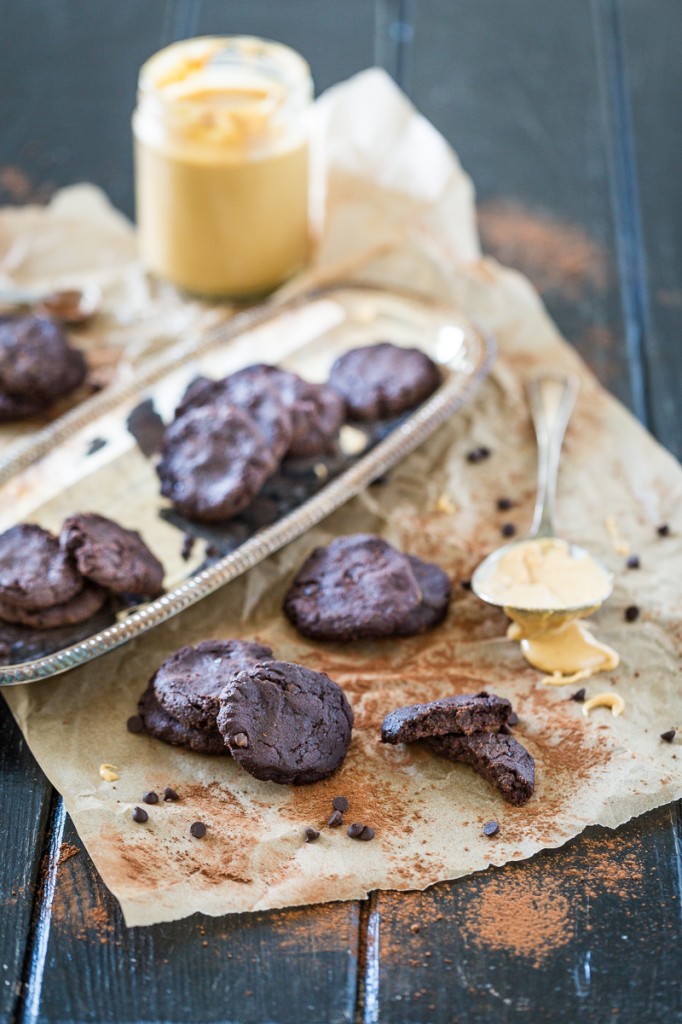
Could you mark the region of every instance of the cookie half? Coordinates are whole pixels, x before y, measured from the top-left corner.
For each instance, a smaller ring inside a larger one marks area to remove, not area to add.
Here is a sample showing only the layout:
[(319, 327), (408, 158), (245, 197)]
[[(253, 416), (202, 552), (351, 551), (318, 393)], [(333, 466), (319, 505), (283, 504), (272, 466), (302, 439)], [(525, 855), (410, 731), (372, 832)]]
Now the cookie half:
[(272, 650), (267, 646), (254, 642), (238, 640), (207, 640), (199, 643), (196, 647), (186, 646), (172, 654), (155, 673), (152, 683), (155, 694), (163, 708), (178, 721), (189, 728), (215, 730), (219, 706), (219, 695), (238, 673), (261, 662), (273, 660)]
[(61, 549), (72, 557), (83, 576), (116, 593), (126, 593), (149, 597), (156, 596), (162, 592), (164, 571), (162, 564), (151, 551), (137, 531), (130, 530), (103, 516), (96, 514), (77, 514), (67, 518), (62, 527), (59, 540)]
[(498, 733), (476, 733), (472, 735), (448, 735), (429, 738), (426, 742), (434, 752), (454, 762), (461, 762), (471, 765), (477, 773), (495, 786), (506, 801), (517, 806), (525, 804), (533, 794), (535, 782), (535, 769), (534, 760), (530, 753), (513, 737)]
[(258, 780), (297, 785), (315, 782), (328, 777), (342, 764), (350, 744), (353, 721), (353, 714), (343, 690), (326, 675), (295, 664), (273, 661), (239, 673), (221, 694), (218, 726), (236, 762)]
[(470, 734), (489, 731), (498, 731), (511, 718), (512, 706), (508, 700), (486, 692), (475, 694), (464, 694), (399, 708), (387, 715), (382, 724), (381, 736), (382, 742), (392, 744), (405, 743), (446, 734)]
[(421, 349), (401, 347), (387, 341), (352, 349), (337, 359), (332, 366), (328, 384), (344, 398), (351, 418), (362, 420), (385, 419), (409, 410), (432, 394), (441, 385), (441, 374), (436, 364)]

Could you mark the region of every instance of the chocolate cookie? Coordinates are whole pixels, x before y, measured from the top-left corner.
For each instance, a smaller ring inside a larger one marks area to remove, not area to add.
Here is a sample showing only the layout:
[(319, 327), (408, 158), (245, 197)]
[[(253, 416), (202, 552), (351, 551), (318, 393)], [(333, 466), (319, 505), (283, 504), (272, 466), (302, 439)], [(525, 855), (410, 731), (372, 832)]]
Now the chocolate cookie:
[(5, 606), (32, 611), (66, 603), (76, 596), (83, 587), (84, 580), (66, 554), (60, 548), (57, 538), (36, 524), (24, 524), (12, 527), (0, 536), (0, 598)]
[(466, 694), (439, 699), (428, 703), (401, 707), (387, 715), (382, 724), (381, 736), (382, 742), (392, 744), (405, 743), (446, 734), (470, 734), (488, 731), (498, 731), (510, 718), (512, 711), (511, 703), (507, 699), (483, 692), (474, 695)]
[(517, 806), (526, 803), (533, 794), (535, 779), (534, 760), (528, 751), (513, 737), (499, 733), (488, 733), (482, 732), (469, 735), (446, 735), (429, 738), (426, 742), (434, 752), (452, 761), (467, 763), (480, 775), (495, 786), (506, 801)]
[[(346, 641), (412, 634), (428, 628), (444, 616), (449, 598), (449, 580), (440, 569), (404, 555), (376, 535), (358, 534), (336, 538), (326, 547), (315, 550), (297, 573), (284, 601), (284, 613), (303, 635), (316, 639)], [(424, 584), (423, 592), (417, 573)]]
[(81, 623), (92, 617), (102, 608), (107, 596), (105, 591), (92, 584), (86, 584), (76, 595), (66, 602), (35, 610), (19, 607), (0, 597), (0, 618), (14, 624), (19, 624), (41, 630), (57, 628)]
[(341, 765), (349, 747), (353, 722), (353, 714), (343, 690), (325, 674), (290, 663), (272, 661), (239, 673), (221, 694), (218, 726), (236, 762), (257, 779), (295, 785), (315, 782), (328, 777)]
[(0, 391), (6, 395), (30, 402), (42, 402), (43, 406), (50, 404), (53, 400), (75, 389), (85, 378), (87, 368), (83, 354), (71, 346), (61, 326), (49, 318), (32, 315), (0, 316)]
[(36, 416), (43, 412), (45, 408), (45, 401), (28, 398), (22, 398), (7, 394), (0, 390), (0, 422), (9, 422)]
[(441, 384), (441, 374), (436, 364), (420, 349), (397, 346), (387, 341), (351, 350), (337, 359), (332, 366), (328, 384), (344, 398), (351, 417), (360, 420), (382, 419), (392, 417), (412, 408), (433, 393)]
[(407, 637), (423, 633), (441, 623), (447, 614), (451, 596), (452, 587), (450, 579), (442, 569), (434, 564), (425, 562), (413, 556), (407, 556), (422, 594), (420, 604), (403, 619), (396, 629), (394, 635)]
[(157, 472), (162, 482), (161, 493), (170, 499), (179, 511), (190, 518), (207, 522), (226, 520), (246, 508), (276, 467), (262, 432), (252, 418), (242, 410), (229, 406), (218, 409), (210, 406), (190, 409), (165, 430)]
[(144, 596), (156, 596), (162, 592), (164, 571), (162, 565), (149, 549), (138, 532), (126, 529), (106, 517), (96, 514), (77, 514), (66, 518), (60, 534), (60, 547), (73, 558), (81, 574), (96, 583), (116, 593), (126, 593)]
[(176, 416), (181, 416), (187, 409), (210, 405), (220, 407), (225, 404), (235, 406), (247, 412), (254, 420), (262, 431), (274, 460), (279, 463), (290, 448), (293, 432), (292, 416), (277, 389), (264, 378), (240, 372), (216, 381), (200, 376), (190, 383), (176, 412)]
[(162, 706), (157, 699), (152, 682), (138, 702), (138, 712), (143, 721), (145, 729), (149, 734), (170, 745), (186, 747), (194, 752), (217, 755), (228, 755), (229, 751), (221, 734), (216, 730), (202, 730), (189, 727), (173, 718)]
[(288, 371), (265, 364), (258, 364), (244, 368), (231, 376), (234, 386), (247, 380), (255, 387), (268, 386), (276, 390), (292, 417), (292, 435), (287, 454), (291, 457), (308, 457), (331, 451), (346, 414), (345, 403), (339, 395), (326, 385), (311, 383)]
[(219, 709), (218, 697), (224, 688), (240, 672), (261, 662), (274, 660), (272, 650), (267, 646), (254, 642), (235, 640), (207, 640), (199, 643), (196, 647), (186, 646), (172, 654), (157, 671), (152, 680), (154, 691), (162, 707), (182, 724), (195, 729), (216, 729), (216, 719)]

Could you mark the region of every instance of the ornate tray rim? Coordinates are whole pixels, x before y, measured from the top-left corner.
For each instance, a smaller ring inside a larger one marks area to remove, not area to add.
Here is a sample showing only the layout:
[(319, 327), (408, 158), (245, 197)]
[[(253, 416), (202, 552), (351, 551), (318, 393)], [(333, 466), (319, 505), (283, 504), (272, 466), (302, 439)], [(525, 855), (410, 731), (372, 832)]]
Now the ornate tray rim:
[(316, 287), (285, 300), (274, 300), (244, 311), (204, 332), (201, 336), (173, 346), (157, 358), (145, 363), (137, 376), (85, 402), (43, 430), (29, 443), (18, 443), (0, 463), (0, 486), (55, 447), (123, 402), (137, 396), (183, 362), (303, 304), (340, 291), (367, 291), (402, 298), (427, 308), (443, 311), (469, 340), (476, 339), (480, 351), (471, 370), (452, 373), (443, 384), (418, 410), (357, 462), (296, 509), (248, 539), (234, 551), (164, 595), (133, 612), (119, 622), (68, 648), (18, 665), (0, 666), (0, 687), (35, 682), (64, 673), (110, 651), (162, 623), (226, 585), (313, 527), (414, 451), (425, 440), (470, 398), (491, 368), (497, 351), (494, 340), (455, 308), (416, 292), (365, 282), (339, 281)]

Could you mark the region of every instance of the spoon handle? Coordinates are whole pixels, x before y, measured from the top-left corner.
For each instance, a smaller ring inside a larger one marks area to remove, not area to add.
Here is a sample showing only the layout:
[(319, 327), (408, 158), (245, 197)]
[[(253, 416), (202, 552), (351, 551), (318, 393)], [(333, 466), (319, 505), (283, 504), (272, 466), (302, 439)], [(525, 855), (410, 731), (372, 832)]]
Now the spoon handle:
[(557, 372), (545, 374), (530, 380), (528, 384), (528, 393), (531, 415), (536, 435), (538, 451), (537, 494), (530, 537), (555, 537), (554, 520), (554, 511), (561, 449), (565, 433), (576, 399), (579, 388), (579, 380), (576, 376)]

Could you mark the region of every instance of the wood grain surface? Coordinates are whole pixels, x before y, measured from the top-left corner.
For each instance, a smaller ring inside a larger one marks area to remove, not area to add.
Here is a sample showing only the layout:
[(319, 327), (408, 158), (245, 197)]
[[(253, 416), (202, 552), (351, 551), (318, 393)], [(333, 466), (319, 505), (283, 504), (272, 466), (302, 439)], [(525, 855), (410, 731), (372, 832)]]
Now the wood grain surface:
[[(477, 187), (482, 237), (486, 251), (530, 276), (559, 326), (601, 378), (674, 452), (682, 453), (682, 346), (682, 142), (681, 67), (682, 8), (677, 0), (656, 0), (655, 8), (635, 0), (398, 0), (159, 0), (3, 0), (0, 42), (0, 203), (44, 202), (57, 187), (85, 179), (103, 186), (115, 204), (132, 216), (132, 169), (129, 125), (139, 64), (161, 45), (192, 34), (253, 33), (290, 43), (310, 60), (318, 91), (377, 61), (387, 68), (455, 147)], [(431, 1022), (585, 1022), (631, 1024), (682, 1020), (682, 987), (677, 963), (681, 932), (682, 831), (679, 806), (662, 808), (611, 833), (595, 828), (558, 851), (416, 894), (376, 893), (369, 901), (215, 919), (201, 917), (146, 929), (127, 929), (52, 791), (0, 701), (0, 1021), (61, 1022), (278, 1022)]]

